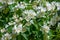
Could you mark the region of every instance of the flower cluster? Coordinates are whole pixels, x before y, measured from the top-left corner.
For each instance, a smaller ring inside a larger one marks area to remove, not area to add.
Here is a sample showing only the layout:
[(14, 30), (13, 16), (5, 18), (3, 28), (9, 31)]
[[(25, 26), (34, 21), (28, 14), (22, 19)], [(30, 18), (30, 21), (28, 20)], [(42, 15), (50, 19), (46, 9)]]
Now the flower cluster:
[[(25, 38), (22, 40), (26, 40), (24, 39), (29, 40), (47, 40), (51, 39), (47, 37), (49, 36), (49, 37), (55, 34), (50, 35), (50, 31), (52, 30), (53, 31), (52, 29), (55, 27), (54, 25), (58, 22), (56, 21), (59, 21), (60, 20), (60, 16), (59, 18), (57, 11), (59, 11), (60, 9), (60, 2), (56, 2), (54, 1), (50, 3), (51, 2), (45, 1), (45, 2), (41, 0), (36, 0), (32, 2), (32, 0), (29, 1), (29, 3), (27, 3), (24, 1), (17, 2), (10, 0), (12, 1), (8, 0), (8, 2), (7, 1), (3, 1), (8, 3), (5, 3), (5, 4), (4, 6), (2, 1), (1, 4), (2, 2), (2, 6), (0, 6), (0, 10), (1, 8), (0, 13), (1, 13), (0, 18), (0, 31), (1, 37), (0, 35), (1, 39), (2, 40), (10, 40), (11, 39), (16, 40), (21, 36), (23, 36)], [(60, 27), (59, 28), (60, 24), (59, 22), (58, 25), (56, 27), (58, 31)], [(46, 38), (44, 37), (42, 36), (46, 36)], [(20, 40), (21, 40), (22, 37), (19, 39)], [(53, 26), (54, 26), (53, 28), (52, 26)], [(52, 28), (51, 30), (51, 26)]]

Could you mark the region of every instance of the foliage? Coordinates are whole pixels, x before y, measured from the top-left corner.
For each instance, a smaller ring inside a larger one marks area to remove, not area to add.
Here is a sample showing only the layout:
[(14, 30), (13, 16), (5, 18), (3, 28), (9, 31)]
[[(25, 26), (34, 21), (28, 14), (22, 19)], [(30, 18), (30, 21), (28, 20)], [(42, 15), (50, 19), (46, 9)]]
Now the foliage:
[(52, 0), (54, 1), (50, 0), (16, 0), (9, 2), (5, 1), (4, 3), (4, 1), (0, 2), (0, 40), (60, 40), (60, 2), (57, 1), (59, 0)]

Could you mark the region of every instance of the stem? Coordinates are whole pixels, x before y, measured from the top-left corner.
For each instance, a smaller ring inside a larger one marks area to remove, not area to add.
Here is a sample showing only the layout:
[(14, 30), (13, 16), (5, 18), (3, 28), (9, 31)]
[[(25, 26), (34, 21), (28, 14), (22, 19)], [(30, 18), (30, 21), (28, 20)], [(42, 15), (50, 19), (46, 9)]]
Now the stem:
[(48, 36), (46, 32), (45, 31), (44, 29), (44, 37), (43, 35), (44, 39), (43, 37), (44, 40), (48, 40)]

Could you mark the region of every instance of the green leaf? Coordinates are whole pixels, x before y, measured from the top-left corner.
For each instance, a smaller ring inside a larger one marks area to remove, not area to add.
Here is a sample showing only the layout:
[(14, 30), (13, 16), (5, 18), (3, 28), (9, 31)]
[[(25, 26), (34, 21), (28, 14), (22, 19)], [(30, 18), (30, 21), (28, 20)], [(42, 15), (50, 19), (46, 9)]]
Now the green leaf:
[(12, 29), (13, 25), (11, 27), (10, 25), (7, 29), (7, 32), (10, 33), (12, 33)]
[(29, 9), (27, 10), (33, 9), (32, 5), (30, 4), (31, 5), (27, 5), (26, 9)]
[(22, 11), (23, 10), (20, 9), (16, 10), (16, 14), (19, 14), (17, 15), (22, 16)]
[(0, 6), (2, 6), (3, 5), (0, 1)]
[(22, 33), (21, 35), (26, 39), (24, 40), (28, 40), (27, 35)]
[(24, 2), (29, 3), (30, 0), (24, 0)]

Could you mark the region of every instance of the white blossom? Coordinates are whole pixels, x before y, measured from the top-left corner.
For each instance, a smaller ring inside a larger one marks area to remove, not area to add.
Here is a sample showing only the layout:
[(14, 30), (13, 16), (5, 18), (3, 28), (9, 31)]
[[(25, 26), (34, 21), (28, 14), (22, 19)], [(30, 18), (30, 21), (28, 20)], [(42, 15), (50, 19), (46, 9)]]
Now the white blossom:
[(7, 32), (6, 31), (6, 29), (4, 27), (2, 30), (1, 28), (1, 33)]
[(36, 13), (32, 10), (25, 10), (24, 12), (27, 16), (25, 18), (28, 22), (30, 19), (35, 17), (36, 15)]
[(16, 19), (13, 21), (18, 22), (19, 22), (19, 19)]
[(17, 19), (19, 16), (16, 14), (14, 14), (12, 18), (13, 19)]
[(39, 11), (38, 9), (37, 14), (41, 13), (40, 9)]
[(18, 19), (22, 21), (24, 19), (21, 17)]
[(38, 10), (37, 6), (35, 5), (32, 6), (34, 10)]
[(1, 40), (10, 40), (12, 38), (11, 35), (12, 34), (7, 33), (3, 35), (2, 36)]
[(14, 26), (12, 30), (14, 34), (15, 33), (20, 34), (18, 33), (22, 32), (22, 24), (17, 25), (19, 26), (15, 25)]
[(30, 20), (30, 23), (33, 24), (34, 24), (33, 20)]
[(46, 12), (46, 8), (42, 6), (38, 6), (37, 8), (38, 12), (40, 10), (42, 12)]
[(8, 0), (8, 3), (9, 5), (14, 3), (14, 1), (12, 0)]
[(48, 27), (45, 23), (42, 27), (45, 32), (48, 33), (50, 29), (49, 30), (49, 25)]
[(11, 22), (13, 21), (7, 23), (10, 25), (13, 25), (17, 23), (15, 22)]
[(60, 23), (58, 23), (58, 29), (60, 29)]
[(49, 11), (53, 8), (51, 8), (51, 4), (48, 2), (46, 2), (46, 6), (48, 11)]
[(41, 8), (41, 12), (46, 12), (46, 8)]
[(46, 6), (48, 11), (54, 10), (55, 9), (55, 5), (53, 5), (48, 2), (46, 2)]
[(60, 30), (60, 23), (58, 23), (57, 30)]
[(20, 4), (16, 3), (18, 4), (14, 7), (18, 8), (25, 9), (26, 5), (22, 2), (20, 2)]
[(3, 7), (1, 6), (0, 6), (1, 9)]
[(5, 28), (9, 27), (8, 23), (7, 25), (6, 23)]
[(19, 24), (17, 28), (17, 33), (22, 32), (22, 24)]
[(60, 10), (60, 3), (58, 1), (55, 5), (57, 6), (57, 10)]
[(53, 5), (56, 5), (56, 2), (54, 1), (50, 3)]

